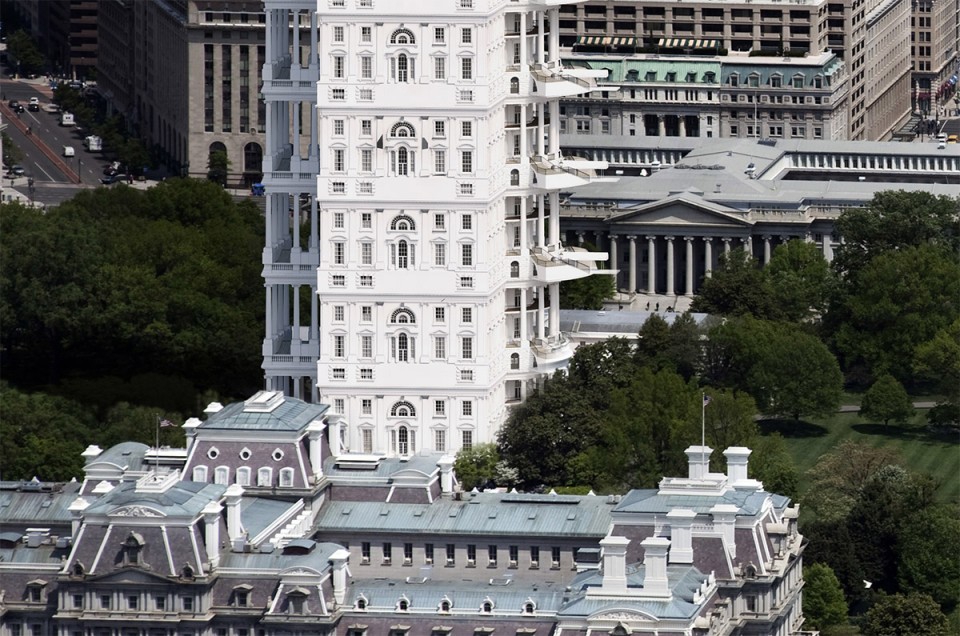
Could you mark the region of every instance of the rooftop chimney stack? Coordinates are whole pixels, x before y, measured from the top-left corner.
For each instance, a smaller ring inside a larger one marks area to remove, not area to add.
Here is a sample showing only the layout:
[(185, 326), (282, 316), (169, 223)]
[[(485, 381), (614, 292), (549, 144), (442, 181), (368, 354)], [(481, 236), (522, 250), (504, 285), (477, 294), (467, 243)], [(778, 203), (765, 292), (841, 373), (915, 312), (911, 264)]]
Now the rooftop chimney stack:
[(644, 572), (643, 590), (645, 596), (671, 597), (667, 575), (667, 556), (671, 541), (662, 537), (651, 537), (644, 540), (641, 544), (644, 549)]
[(706, 446), (689, 446), (684, 453), (688, 456), (689, 478), (698, 480), (706, 478), (709, 471), (709, 462), (712, 449)]
[(440, 477), (441, 493), (444, 495), (452, 495), (453, 491), (454, 477), (453, 469), (454, 463), (454, 459), (449, 456), (443, 456), (437, 462), (440, 469)]
[(204, 538), (206, 550), (206, 557), (213, 569), (219, 564), (220, 550), (220, 528), (221, 514), (223, 507), (215, 501), (210, 501), (202, 510), (205, 534)]
[(626, 551), (630, 542), (627, 538), (619, 536), (608, 536), (601, 540), (603, 568), (601, 590), (606, 593), (616, 593), (625, 594), (627, 590), (626, 565)]
[(327, 426), (323, 422), (318, 420), (310, 423), (307, 428), (309, 444), (309, 459), (311, 466), (311, 472), (316, 480), (323, 476), (322, 467), (322, 449), (323, 433)]
[(350, 556), (349, 550), (344, 549), (339, 549), (332, 554), (330, 558), (332, 566), (332, 580), (334, 599), (337, 605), (341, 605), (345, 599), (345, 595), (348, 571), (346, 566)]
[(671, 545), (669, 555), (669, 564), (692, 564), (693, 560), (692, 539), (692, 525), (697, 513), (688, 509), (673, 509), (667, 515), (671, 529)]
[(731, 485), (748, 479), (748, 458), (752, 452), (749, 448), (743, 447), (729, 447), (723, 453), (727, 460), (727, 476)]
[(241, 518), (240, 504), (244, 490), (239, 484), (231, 484), (224, 493), (227, 512), (227, 530), (229, 539), (232, 542), (241, 537), (243, 533)]
[(736, 557), (735, 527), (736, 515), (739, 510), (737, 506), (730, 504), (716, 504), (709, 510), (712, 515), (715, 528), (719, 530), (726, 545), (731, 558)]

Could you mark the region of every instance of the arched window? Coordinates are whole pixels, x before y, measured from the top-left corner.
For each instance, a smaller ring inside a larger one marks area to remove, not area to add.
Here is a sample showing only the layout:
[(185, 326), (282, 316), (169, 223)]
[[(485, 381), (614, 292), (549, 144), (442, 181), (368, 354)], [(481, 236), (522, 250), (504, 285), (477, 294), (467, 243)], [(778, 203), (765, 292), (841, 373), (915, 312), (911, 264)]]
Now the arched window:
[(398, 603), (398, 610), (404, 612), (408, 611), (409, 607), (409, 601), (405, 598), (401, 598)]
[(390, 44), (415, 44), (415, 38), (413, 32), (405, 28), (399, 28), (393, 32), (390, 38)]
[(236, 483), (241, 486), (249, 486), (251, 482), (251, 471), (250, 467), (244, 466), (242, 467), (238, 467), (236, 471)]
[(207, 466), (195, 466), (193, 470), (193, 482), (207, 482)]
[(484, 613), (492, 613), (493, 607), (493, 603), (489, 600), (485, 600), (482, 605), (482, 607), (481, 611)]
[(268, 467), (263, 467), (258, 469), (257, 480), (257, 485), (261, 487), (268, 487), (272, 486), (272, 469)]
[(141, 558), (141, 552), (144, 546), (144, 541), (142, 536), (135, 532), (130, 532), (125, 541), (123, 546), (124, 552), (124, 562), (128, 565), (136, 565), (140, 564)]
[(635, 69), (632, 69), (627, 71), (626, 77), (626, 81), (634, 82), (639, 81), (639, 70)]
[(229, 485), (229, 472), (230, 470), (228, 466), (219, 466), (215, 468), (214, 481), (215, 484), (225, 485)]
[(391, 127), (390, 134), (390, 138), (414, 138), (416, 134), (412, 125), (406, 122), (398, 122)]
[(397, 361), (402, 362), (409, 362), (410, 352), (409, 339), (406, 333), (400, 333), (397, 337)]
[(401, 176), (405, 176), (409, 174), (410, 170), (409, 161), (409, 154), (407, 149), (401, 146), (397, 151), (397, 174)]
[(513, 76), (510, 80), (510, 94), (518, 94), (520, 91), (520, 83), (519, 78)]
[(520, 267), (519, 262), (515, 261), (510, 263), (510, 274), (511, 278), (518, 278), (520, 275)]
[(406, 401), (399, 401), (392, 406), (390, 413), (391, 417), (416, 417), (416, 412), (415, 407), (410, 403)]
[(520, 186), (520, 175), (519, 170), (513, 169), (510, 173), (510, 186)]
[(407, 83), (409, 79), (408, 56), (402, 53), (397, 56), (397, 81), (401, 83)]
[(251, 173), (260, 173), (262, 169), (263, 151), (259, 143), (251, 142), (244, 146), (244, 172)]
[(393, 218), (391, 222), (390, 229), (396, 231), (411, 231), (416, 229), (414, 220), (410, 217), (406, 215), (401, 215)]
[(409, 255), (408, 244), (406, 240), (401, 239), (397, 244), (397, 267), (401, 269), (406, 269), (410, 266), (409, 259)]
[(411, 451), (411, 445), (412, 433), (405, 425), (398, 428), (397, 439), (397, 453), (402, 456), (409, 455)]
[(406, 308), (399, 308), (392, 313), (390, 320), (391, 324), (416, 324), (415, 316), (412, 311)]
[(439, 609), (440, 612), (450, 612), (451, 608), (451, 603), (448, 599), (443, 599), (440, 604)]
[(520, 368), (520, 358), (518, 353), (512, 353), (510, 360), (510, 367), (512, 370), (516, 370)]
[(524, 606), (524, 613), (527, 614), (533, 614), (535, 610), (535, 604), (531, 601), (527, 601)]
[(362, 595), (356, 600), (356, 609), (361, 611), (366, 610), (368, 604), (368, 600)]
[(280, 469), (279, 474), (279, 486), (282, 487), (289, 488), (294, 486), (294, 469), (287, 467)]

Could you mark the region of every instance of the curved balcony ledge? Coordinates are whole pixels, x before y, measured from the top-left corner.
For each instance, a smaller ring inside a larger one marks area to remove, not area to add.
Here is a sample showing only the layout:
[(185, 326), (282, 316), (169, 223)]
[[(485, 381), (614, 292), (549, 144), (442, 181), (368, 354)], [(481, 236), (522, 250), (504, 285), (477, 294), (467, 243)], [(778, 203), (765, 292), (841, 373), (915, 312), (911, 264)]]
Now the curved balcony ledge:
[(530, 164), (534, 172), (534, 183), (537, 187), (549, 190), (569, 188), (587, 184), (596, 176), (595, 170), (605, 170), (610, 165), (605, 161), (572, 160), (564, 158), (559, 152), (554, 154), (532, 156)]
[(540, 371), (551, 370), (563, 367), (573, 354), (573, 348), (569, 339), (565, 334), (561, 333), (543, 338), (536, 338), (531, 341), (531, 349)]
[(582, 248), (565, 248), (561, 246), (535, 247), (531, 253), (534, 263), (534, 278), (538, 281), (547, 284), (584, 278), (598, 272), (596, 262), (607, 260), (608, 256), (606, 252), (588, 252)]
[(544, 63), (539, 63), (531, 65), (531, 72), (537, 84), (537, 92), (548, 98), (568, 97), (585, 94), (599, 89), (596, 80), (606, 78), (608, 71), (579, 68), (566, 68), (559, 61)]

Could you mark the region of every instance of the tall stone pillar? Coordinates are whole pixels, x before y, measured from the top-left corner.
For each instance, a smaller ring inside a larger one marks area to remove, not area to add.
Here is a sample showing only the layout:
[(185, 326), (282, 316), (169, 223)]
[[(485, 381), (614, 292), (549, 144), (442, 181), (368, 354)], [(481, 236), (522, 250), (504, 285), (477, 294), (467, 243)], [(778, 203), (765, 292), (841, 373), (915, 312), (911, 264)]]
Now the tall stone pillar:
[(749, 236), (741, 239), (744, 252), (746, 257), (752, 258), (753, 254), (752, 243), (752, 238), (753, 237)]
[(686, 129), (685, 116), (679, 114), (678, 118), (679, 130), (679, 137), (686, 137), (687, 135)]
[(763, 264), (765, 265), (769, 264), (771, 257), (771, 238), (768, 234), (763, 237), (764, 246), (763, 257)]
[(713, 266), (712, 243), (712, 237), (703, 237), (704, 245), (704, 254), (705, 278), (711, 278)]
[(666, 293), (669, 297), (675, 295), (674, 266), (675, 255), (674, 254), (674, 236), (667, 236), (666, 239), (667, 243), (666, 248), (666, 274), (667, 280), (666, 289)]
[(693, 245), (693, 237), (688, 236), (684, 238), (686, 245), (686, 259), (685, 282), (685, 296), (693, 296), (694, 292), (693, 286), (694, 282), (694, 268)]
[[(618, 236), (611, 233), (608, 235), (609, 249), (609, 259), (608, 264), (611, 270), (617, 270), (619, 266), (618, 253)], [(615, 285), (615, 290), (619, 290), (618, 280), (620, 274), (616, 274), (614, 279)]]
[(658, 135), (662, 137), (666, 135), (665, 126), (665, 115), (657, 115), (658, 125)]
[(637, 291), (637, 255), (636, 236), (628, 236), (629, 244), (629, 269), (628, 280), (629, 292), (633, 293)]
[(731, 239), (727, 237), (722, 238), (723, 244), (723, 249), (724, 255), (728, 256), (731, 250), (731, 246), (730, 245)]
[(656, 294), (656, 263), (655, 236), (647, 236), (648, 244), (648, 271), (647, 294)]

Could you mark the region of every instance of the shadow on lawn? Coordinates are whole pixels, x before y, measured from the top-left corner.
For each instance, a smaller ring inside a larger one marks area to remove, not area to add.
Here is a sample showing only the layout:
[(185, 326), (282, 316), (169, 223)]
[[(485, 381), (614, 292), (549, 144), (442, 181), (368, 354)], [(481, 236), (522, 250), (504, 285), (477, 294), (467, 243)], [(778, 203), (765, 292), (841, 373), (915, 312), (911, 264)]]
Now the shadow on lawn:
[(957, 430), (941, 429), (934, 429), (928, 426), (904, 425), (895, 424), (885, 425), (881, 423), (864, 423), (851, 425), (851, 429), (863, 435), (878, 435), (894, 439), (935, 443), (955, 443), (959, 442)]
[(828, 431), (826, 427), (806, 421), (778, 418), (767, 418), (758, 421), (758, 426), (762, 435), (768, 435), (774, 433), (778, 433), (786, 438), (806, 438), (821, 437), (827, 435)]

